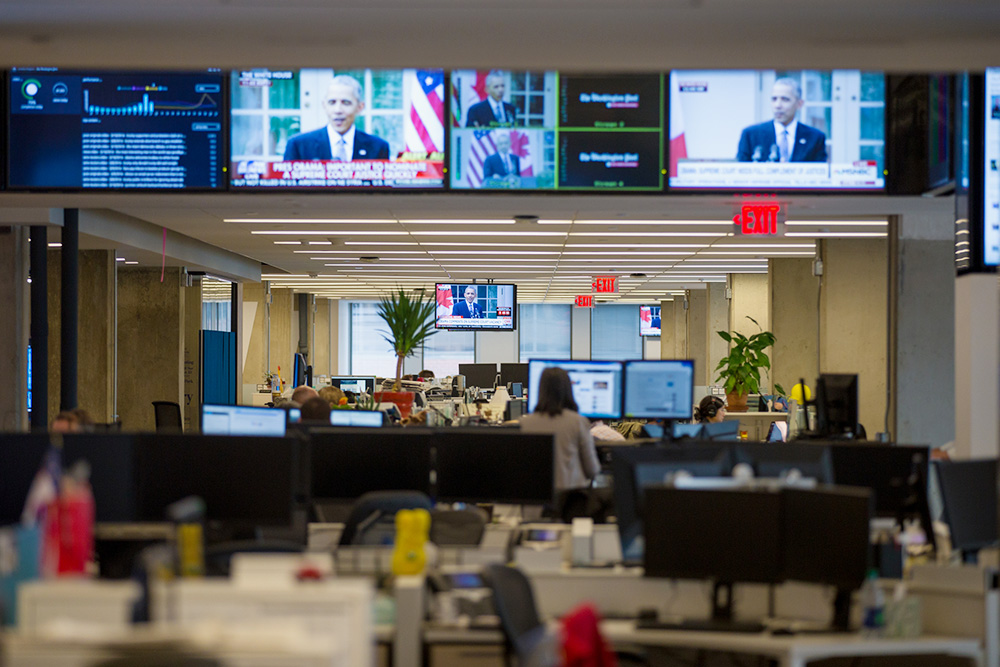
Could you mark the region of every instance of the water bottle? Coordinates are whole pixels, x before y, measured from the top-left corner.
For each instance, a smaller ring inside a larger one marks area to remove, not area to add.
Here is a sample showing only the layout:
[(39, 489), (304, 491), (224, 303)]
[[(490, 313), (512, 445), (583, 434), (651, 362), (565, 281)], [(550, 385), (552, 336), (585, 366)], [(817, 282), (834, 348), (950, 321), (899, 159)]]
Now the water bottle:
[(862, 625), (862, 635), (871, 638), (883, 637), (885, 621), (884, 611), (885, 607), (884, 593), (878, 585), (878, 572), (874, 569), (870, 569), (861, 590), (861, 600), (863, 612)]

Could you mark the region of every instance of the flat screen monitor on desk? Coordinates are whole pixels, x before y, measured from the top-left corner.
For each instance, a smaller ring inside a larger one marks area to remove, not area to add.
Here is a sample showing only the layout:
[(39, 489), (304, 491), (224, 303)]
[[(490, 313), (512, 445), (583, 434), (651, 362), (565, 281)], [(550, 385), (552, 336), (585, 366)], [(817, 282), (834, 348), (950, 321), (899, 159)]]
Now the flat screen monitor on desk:
[(273, 436), (281, 437), (285, 435), (288, 416), (284, 410), (273, 408), (259, 407), (203, 404), (201, 415), (201, 431), (203, 435)]
[(820, 436), (831, 438), (845, 437), (853, 438), (858, 429), (858, 376), (854, 374), (822, 374), (817, 382), (816, 391), (817, 428)]
[(444, 502), (470, 502), (525, 504), (547, 504), (553, 500), (554, 474), (554, 447), (552, 435), (523, 433), (517, 428), (451, 428), (434, 430), (434, 444), (436, 452), (437, 500)]
[(644, 360), (624, 362), (624, 404), (623, 413), (626, 418), (669, 419), (690, 419), (692, 415), (694, 364), (692, 360)]
[(330, 422), (332, 426), (373, 427), (379, 427), (383, 426), (385, 415), (382, 411), (348, 410), (342, 410), (334, 409), (330, 411)]
[[(292, 524), (293, 499), (297, 492), (301, 443), (292, 438), (252, 437), (235, 438), (212, 436), (145, 434), (138, 437), (136, 484), (138, 490), (137, 517), (139, 521), (164, 521), (166, 506), (191, 495), (204, 499), (207, 522), (225, 529), (241, 531), (263, 526), (286, 527)], [(274, 410), (283, 417), (283, 411)]]
[(506, 385), (513, 383), (519, 383), (523, 386), (527, 385), (529, 381), (529, 363), (500, 363), (500, 377), (501, 384)]
[(682, 447), (614, 447), (611, 452), (611, 466), (614, 483), (613, 488), (616, 516), (623, 556), (626, 561), (641, 561), (643, 552), (642, 523), (644, 490), (648, 485), (664, 483), (671, 474), (683, 471), (695, 477), (721, 477), (730, 475), (732, 467), (728, 445), (698, 444)]
[(354, 499), (367, 492), (389, 490), (414, 490), (430, 495), (431, 463), (431, 432), (425, 429), (323, 428), (310, 429), (310, 460), (311, 496), (315, 499)]
[(981, 548), (996, 546), (998, 539), (997, 504), (997, 459), (957, 461), (934, 461), (944, 507), (944, 518), (949, 527), (952, 547), (961, 551), (966, 562), (975, 562), (975, 555)]
[(329, 381), (331, 386), (339, 388), (343, 391), (349, 391), (355, 394), (365, 393), (371, 395), (375, 389), (375, 376), (330, 376)]
[(529, 360), (528, 412), (534, 411), (538, 401), (538, 387), (542, 373), (546, 368), (557, 367), (566, 370), (571, 380), (573, 397), (578, 406), (580, 414), (588, 418), (619, 419), (622, 414), (622, 395), (623, 363), (616, 361)]
[(497, 363), (471, 363), (469, 364), (459, 364), (459, 374), (465, 376), (466, 380), (466, 387), (477, 387), (483, 389), (491, 389), (495, 387), (497, 376)]
[(735, 445), (734, 456), (737, 463), (746, 463), (752, 466), (756, 477), (795, 479), (808, 478), (824, 484), (833, 484), (833, 472), (830, 452), (827, 447), (810, 443), (796, 442), (784, 443), (771, 442), (767, 443), (742, 443)]

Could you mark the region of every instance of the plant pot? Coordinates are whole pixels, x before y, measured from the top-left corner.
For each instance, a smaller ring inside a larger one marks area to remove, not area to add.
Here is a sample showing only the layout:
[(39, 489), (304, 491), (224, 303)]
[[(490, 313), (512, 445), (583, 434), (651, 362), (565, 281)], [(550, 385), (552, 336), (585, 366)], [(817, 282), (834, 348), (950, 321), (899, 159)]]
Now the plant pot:
[(415, 396), (414, 392), (406, 391), (395, 392), (391, 391), (373, 392), (374, 399), (378, 402), (390, 402), (395, 404), (399, 409), (403, 419), (407, 418), (410, 414)]
[(738, 393), (734, 392), (727, 392), (727, 412), (747, 412), (748, 392)]

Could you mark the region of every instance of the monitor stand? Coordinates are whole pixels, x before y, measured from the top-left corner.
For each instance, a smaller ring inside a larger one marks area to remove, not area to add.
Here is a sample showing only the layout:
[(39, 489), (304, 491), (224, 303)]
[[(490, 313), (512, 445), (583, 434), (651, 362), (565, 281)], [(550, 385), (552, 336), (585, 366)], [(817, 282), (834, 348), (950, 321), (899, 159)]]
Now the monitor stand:
[(712, 617), (708, 619), (684, 619), (678, 622), (661, 622), (655, 619), (640, 618), (636, 625), (638, 629), (722, 632), (733, 633), (762, 633), (766, 628), (761, 622), (734, 620), (732, 608), (733, 594), (733, 583), (716, 581), (713, 585), (712, 602)]

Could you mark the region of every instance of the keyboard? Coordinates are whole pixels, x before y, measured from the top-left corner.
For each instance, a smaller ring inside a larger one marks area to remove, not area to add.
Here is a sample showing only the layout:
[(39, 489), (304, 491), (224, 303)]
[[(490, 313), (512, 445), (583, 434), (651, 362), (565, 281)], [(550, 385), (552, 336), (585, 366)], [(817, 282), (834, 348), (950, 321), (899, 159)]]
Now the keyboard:
[(668, 630), (747, 633), (762, 633), (766, 628), (762, 623), (750, 621), (739, 621), (716, 619), (686, 619), (679, 621), (661, 621), (657, 619), (639, 618), (636, 622), (636, 628), (642, 630)]

